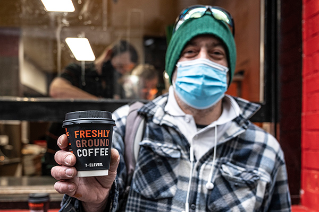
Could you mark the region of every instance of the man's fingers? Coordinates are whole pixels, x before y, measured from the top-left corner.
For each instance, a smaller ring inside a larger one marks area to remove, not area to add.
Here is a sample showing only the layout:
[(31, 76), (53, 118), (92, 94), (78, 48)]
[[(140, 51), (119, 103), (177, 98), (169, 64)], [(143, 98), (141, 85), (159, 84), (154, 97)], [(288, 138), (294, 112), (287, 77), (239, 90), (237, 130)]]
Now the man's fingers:
[(67, 151), (69, 147), (69, 144), (66, 134), (64, 134), (60, 136), (57, 140), (57, 145), (61, 148), (59, 149), (65, 150)]
[(118, 151), (117, 150), (112, 148), (111, 151), (111, 159), (109, 171), (107, 176), (104, 176), (96, 177), (97, 181), (105, 188), (106, 188), (110, 189), (116, 177), (117, 172), (117, 168), (119, 164), (120, 160), (120, 156)]
[(51, 169), (51, 173), (52, 177), (53, 177), (57, 180), (71, 179), (75, 177), (77, 174), (77, 170), (73, 167), (57, 166), (56, 166)]
[(120, 156), (118, 150), (117, 150), (113, 148), (111, 150), (111, 160), (110, 165), (109, 172), (116, 172), (120, 159)]
[(58, 151), (57, 151), (54, 156), (55, 161), (60, 165), (69, 166), (74, 166), (76, 162), (76, 158), (74, 154), (73, 153), (62, 150)]
[(59, 181), (54, 184), (54, 186), (55, 190), (61, 194), (66, 194), (70, 196), (74, 196), (76, 192), (77, 188), (76, 184), (72, 182), (66, 181)]

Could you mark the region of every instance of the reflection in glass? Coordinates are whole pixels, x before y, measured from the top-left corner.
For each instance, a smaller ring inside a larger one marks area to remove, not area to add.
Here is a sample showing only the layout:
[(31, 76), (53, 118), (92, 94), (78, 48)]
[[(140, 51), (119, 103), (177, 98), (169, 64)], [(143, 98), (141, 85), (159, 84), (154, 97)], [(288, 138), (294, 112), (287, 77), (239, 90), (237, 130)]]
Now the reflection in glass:
[(132, 69), (136, 66), (138, 59), (138, 54), (134, 46), (125, 40), (121, 40), (105, 50), (93, 63), (87, 63), (84, 68), (81, 64), (75, 62), (68, 65), (64, 68), (64, 70), (60, 76), (54, 79), (50, 86), (50, 96), (56, 98), (77, 98), (75, 99), (83, 98), (87, 99), (108, 98), (121, 99), (125, 98), (123, 86), (120, 81), (123, 76), (131, 73)]
[(64, 12), (73, 12), (75, 9), (73, 4), (71, 0), (41, 0), (45, 7), (46, 11)]
[(77, 61), (94, 61), (95, 59), (95, 57), (88, 39), (86, 38), (73, 38), (69, 37), (65, 39), (65, 40), (73, 54)]
[(123, 77), (122, 81), (125, 92), (125, 94), (126, 98), (133, 99), (142, 99), (151, 100), (155, 98), (157, 93), (158, 93), (157, 85), (159, 80), (158, 73), (155, 68), (155, 67), (149, 64), (143, 64), (145, 65), (140, 65), (133, 70), (131, 75), (127, 75)]
[[(180, 11), (191, 4), (211, 4), (211, 1), (155, 0), (139, 0), (135, 1), (123, 0), (73, 0), (74, 12), (50, 12), (44, 6), (41, 0), (9, 0), (0, 2), (0, 96), (41, 97), (73, 99), (97, 99), (101, 98), (114, 99), (145, 99), (150, 100), (161, 94), (166, 92), (170, 84), (163, 74), (165, 67), (165, 51), (170, 37), (171, 27)], [(260, 1), (250, 0), (235, 1), (231, 0), (216, 0), (213, 4), (223, 7), (233, 14), (238, 30), (236, 37), (238, 59), (236, 73), (237, 79), (229, 89), (230, 94), (240, 94), (243, 98), (253, 101), (259, 101), (259, 87), (263, 87), (259, 82), (260, 22)], [(44, 147), (54, 155), (57, 136), (63, 133), (60, 123), (56, 125), (56, 131), (47, 131), (52, 123), (42, 122), (32, 123), (27, 121), (24, 125), (17, 123), (0, 123), (0, 149), (5, 156), (10, 159), (19, 158), (22, 165), (22, 158), (33, 150), (32, 145), (42, 146), (49, 135), (53, 142)], [(69, 37), (83, 37), (84, 33), (89, 41), (96, 59), (92, 61), (81, 62), (76, 59), (64, 40)], [(32, 175), (39, 174), (29, 172), (28, 167), (23, 167), (20, 171), (9, 174)], [(34, 154), (26, 159), (34, 158), (38, 168), (41, 155), (42, 149), (40, 154)], [(126, 48), (135, 49), (134, 51), (122, 51)], [(122, 41), (128, 42), (120, 45)], [(5, 144), (7, 139), (9, 143)]]

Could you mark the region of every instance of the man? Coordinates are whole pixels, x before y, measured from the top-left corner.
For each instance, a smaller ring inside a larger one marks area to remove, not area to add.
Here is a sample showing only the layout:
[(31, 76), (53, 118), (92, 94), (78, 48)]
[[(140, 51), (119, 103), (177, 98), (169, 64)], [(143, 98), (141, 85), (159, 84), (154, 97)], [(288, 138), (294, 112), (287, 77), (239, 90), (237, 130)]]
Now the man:
[[(125, 135), (125, 124), (128, 106), (119, 109), (113, 114), (116, 121), (113, 138), (112, 160), (108, 177), (77, 178), (74, 167), (75, 159), (74, 155), (66, 151), (59, 151), (54, 158), (61, 166), (52, 168), (52, 176), (61, 181), (55, 183), (55, 188), (58, 192), (66, 194), (62, 206), (62, 211), (76, 210), (93, 211), (237, 211), (290, 211), (290, 198), (287, 182), (287, 176), (283, 153), (275, 138), (247, 120), (255, 113), (259, 106), (238, 98), (234, 98), (224, 94), (234, 74), (236, 55), (235, 43), (232, 32), (234, 28), (230, 15), (221, 8), (205, 6), (195, 6), (184, 10), (178, 20), (166, 53), (166, 71), (172, 83), (168, 95), (161, 96), (142, 107), (138, 112), (145, 116), (146, 124), (132, 181), (128, 182), (124, 159), (123, 139)], [(64, 134), (58, 140), (59, 146), (65, 150), (68, 142)]]
[(82, 73), (81, 66), (78, 64), (71, 64), (67, 66), (61, 76), (54, 79), (50, 86), (50, 96), (54, 98), (84, 98), (88, 99), (107, 98), (114, 98), (116, 99), (125, 98), (124, 90), (118, 82), (122, 76), (131, 72), (138, 62), (138, 55), (136, 49), (129, 43), (127, 41), (121, 40), (110, 49), (106, 49), (100, 57), (93, 63), (88, 64), (85, 68), (85, 73)]

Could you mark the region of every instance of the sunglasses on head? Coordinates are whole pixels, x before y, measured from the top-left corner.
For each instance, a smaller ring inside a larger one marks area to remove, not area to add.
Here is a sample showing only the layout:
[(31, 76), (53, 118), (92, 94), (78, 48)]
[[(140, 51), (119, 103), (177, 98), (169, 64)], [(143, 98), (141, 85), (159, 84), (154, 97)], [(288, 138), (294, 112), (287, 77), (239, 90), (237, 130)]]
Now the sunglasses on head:
[(233, 36), (235, 32), (234, 22), (229, 12), (220, 7), (214, 6), (196, 5), (187, 8), (183, 10), (177, 19), (174, 26), (173, 31), (173, 35), (178, 29), (185, 21), (189, 19), (200, 18), (204, 15), (208, 13), (209, 14), (217, 20), (221, 21), (227, 24), (227, 26), (231, 29)]

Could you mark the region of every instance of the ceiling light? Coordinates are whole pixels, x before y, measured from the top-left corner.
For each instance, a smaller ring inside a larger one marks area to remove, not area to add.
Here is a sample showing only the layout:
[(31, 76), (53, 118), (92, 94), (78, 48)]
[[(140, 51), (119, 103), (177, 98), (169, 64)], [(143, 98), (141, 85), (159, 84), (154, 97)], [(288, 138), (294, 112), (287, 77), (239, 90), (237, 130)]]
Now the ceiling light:
[(41, 0), (45, 7), (46, 11), (59, 12), (74, 12), (75, 10), (74, 6), (72, 2), (72, 0)]
[(87, 38), (73, 38), (69, 37), (69, 38), (64, 39), (71, 50), (76, 60), (81, 61), (94, 61), (95, 59), (95, 57), (89, 42)]

